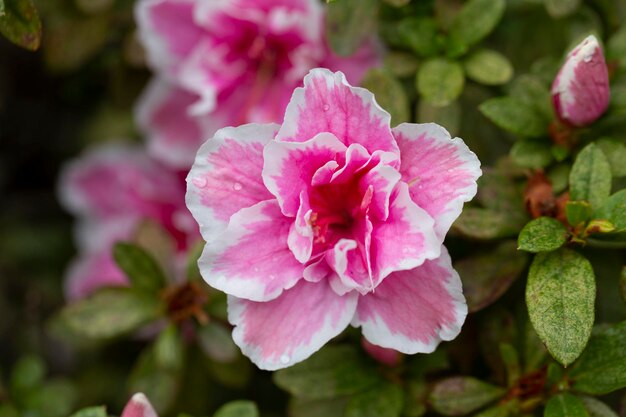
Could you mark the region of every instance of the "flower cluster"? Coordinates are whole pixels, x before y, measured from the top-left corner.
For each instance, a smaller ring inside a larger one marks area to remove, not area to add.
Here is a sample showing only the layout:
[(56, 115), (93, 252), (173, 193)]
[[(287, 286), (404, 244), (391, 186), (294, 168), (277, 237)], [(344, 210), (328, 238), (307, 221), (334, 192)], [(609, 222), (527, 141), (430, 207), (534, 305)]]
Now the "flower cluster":
[(345, 72), (352, 81), (359, 82), (367, 69), (376, 64), (378, 55), (374, 42), (368, 42), (355, 54), (348, 58), (336, 56), (328, 48), (324, 33), (324, 8), (318, 0), (139, 0), (135, 9), (140, 38), (146, 49), (149, 62), (156, 76), (138, 105), (139, 122), (149, 138), (149, 148), (156, 157), (173, 166), (188, 169), (200, 144), (222, 127), (238, 125), (249, 122), (280, 122), (293, 89), (297, 87), (308, 70), (317, 67), (324, 67)]
[(389, 114), (379, 107), (370, 91), (350, 86), (342, 73), (315, 68), (304, 78), (304, 88), (296, 89), (288, 105), (283, 124), (251, 124), (220, 130), (201, 147), (188, 177), (187, 205), (198, 222), (207, 244), (198, 264), (207, 283), (229, 294), (229, 321), (235, 326), (234, 339), (246, 355), (262, 369), (278, 369), (302, 361), (349, 325), (362, 327), (365, 338), (373, 344), (407, 353), (432, 352), (441, 340), (450, 340), (458, 334), (467, 312), (460, 281), (442, 241), (452, 223), (460, 213), (464, 204), (476, 194), (476, 180), (481, 174), (479, 161), (460, 138), (452, 139), (446, 130), (435, 124), (402, 124), (391, 130)]

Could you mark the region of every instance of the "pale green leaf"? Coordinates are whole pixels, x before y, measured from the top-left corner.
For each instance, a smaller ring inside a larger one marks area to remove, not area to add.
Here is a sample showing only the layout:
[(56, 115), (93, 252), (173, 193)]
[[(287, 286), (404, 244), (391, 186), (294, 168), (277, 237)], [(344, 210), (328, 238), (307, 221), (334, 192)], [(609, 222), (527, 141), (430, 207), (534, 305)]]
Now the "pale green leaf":
[(459, 63), (440, 58), (435, 58), (424, 63), (420, 68), (417, 75), (417, 88), (423, 99), (435, 106), (446, 106), (456, 100), (463, 90), (465, 79), (463, 68)]
[(517, 99), (512, 97), (501, 97), (488, 100), (479, 106), (480, 111), (495, 124), (501, 128), (517, 135), (529, 137), (540, 137), (546, 135), (548, 131), (548, 121), (532, 107)]
[(567, 240), (568, 232), (564, 225), (556, 219), (549, 217), (540, 217), (528, 223), (521, 231), (518, 240), (518, 245), (519, 249), (535, 253), (555, 250), (565, 244)]
[(470, 55), (464, 62), (465, 70), (468, 77), (474, 81), (486, 85), (499, 85), (504, 84), (510, 81), (513, 75), (513, 67), (509, 60), (503, 55), (497, 51), (486, 49), (479, 49)]
[(570, 196), (571, 200), (585, 200), (589, 202), (594, 209), (599, 208), (609, 196), (611, 189), (611, 169), (608, 161), (602, 150), (592, 143), (586, 146), (577, 156), (572, 168), (570, 175)]

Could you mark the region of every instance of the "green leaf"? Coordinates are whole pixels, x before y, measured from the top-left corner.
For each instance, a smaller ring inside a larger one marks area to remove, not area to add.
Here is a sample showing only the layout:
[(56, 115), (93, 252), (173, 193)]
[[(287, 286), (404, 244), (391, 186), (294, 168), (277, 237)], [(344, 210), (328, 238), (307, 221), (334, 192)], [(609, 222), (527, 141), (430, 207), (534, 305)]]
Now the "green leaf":
[(404, 392), (399, 386), (391, 383), (385, 383), (376, 386), (369, 390), (358, 393), (350, 398), (347, 404), (344, 415), (346, 417), (399, 417), (403, 409), (404, 399)]
[(288, 415), (291, 417), (319, 417), (344, 416), (344, 412), (347, 404), (347, 399), (342, 397), (329, 399), (317, 400), (313, 400), (303, 399), (295, 397), (291, 397), (288, 407)]
[(511, 84), (509, 95), (529, 106), (539, 113), (548, 122), (554, 118), (554, 113), (550, 91), (546, 85), (537, 77), (529, 74), (525, 74), (516, 78)]
[(116, 289), (105, 289), (98, 292), (91, 297), (79, 301), (64, 308), (61, 312), (61, 318), (69, 328), (84, 337), (96, 339), (106, 339), (116, 337), (134, 330), (160, 317), (162, 309), (159, 299), (124, 288)]
[(179, 370), (182, 368), (184, 359), (184, 347), (183, 342), (176, 326), (170, 324), (161, 332), (154, 345), (154, 355), (157, 366), (166, 370)]
[(407, 97), (403, 86), (395, 77), (385, 70), (377, 69), (372, 69), (366, 73), (361, 85), (373, 93), (377, 102), (380, 106), (391, 114), (391, 118), (392, 126), (409, 121), (409, 101)]
[(606, 200), (602, 206), (598, 208), (594, 214), (595, 219), (605, 219), (610, 221), (615, 226), (618, 231), (626, 230), (626, 189), (623, 189), (612, 195)]
[(468, 0), (460, 11), (456, 16), (451, 25), (449, 35), (453, 43), (464, 45), (465, 49), (477, 43), (491, 33), (500, 21), (504, 13), (506, 6), (506, 0)]
[(466, 74), (472, 80), (485, 85), (500, 85), (505, 84), (510, 81), (513, 75), (513, 67), (509, 60), (503, 55), (497, 51), (486, 49), (479, 49), (468, 57), (464, 63)]
[(378, 0), (343, 0), (331, 3), (327, 7), (326, 24), (326, 31), (329, 43), (334, 52), (341, 56), (348, 56), (354, 53), (372, 33), (376, 32), (378, 4)]
[(41, 24), (36, 8), (32, 0), (4, 0), (0, 14), (0, 33), (15, 44), (27, 49), (34, 51), (38, 49), (41, 43), (41, 35), (42, 31)]
[(230, 331), (223, 326), (217, 323), (211, 322), (204, 326), (198, 328), (196, 332), (199, 344), (202, 349), (209, 357), (218, 362), (226, 362), (226, 363), (234, 361), (238, 355), (238, 349), (234, 343), (231, 336)]
[(623, 301), (626, 302), (626, 267), (624, 267), (621, 272), (621, 273), (619, 281), (619, 287), (621, 295)]
[(20, 358), (14, 365), (11, 374), (11, 380), (10, 382), (11, 390), (16, 392), (14, 394), (34, 389), (42, 384), (46, 373), (46, 365), (41, 357), (33, 355), (28, 355)]
[(520, 167), (537, 169), (547, 167), (553, 160), (553, 155), (551, 151), (551, 145), (545, 141), (524, 139), (515, 142), (510, 153), (512, 161)]
[(562, 163), (556, 165), (549, 170), (547, 174), (548, 178), (552, 184), (553, 191), (555, 194), (559, 194), (566, 190), (569, 185), (570, 165), (566, 163)]
[(570, 225), (574, 227), (587, 222), (591, 218), (592, 212), (591, 206), (588, 202), (584, 201), (568, 201), (565, 208), (566, 216)]
[(375, 373), (366, 364), (353, 346), (340, 345), (342, 346), (328, 346), (318, 352), (305, 361), (290, 368), (280, 370), (274, 373), (274, 380), (277, 385), (297, 397), (312, 399), (322, 399), (357, 393), (376, 383), (379, 379)]
[(626, 67), (626, 26), (622, 25), (621, 28), (610, 37), (607, 43), (607, 58), (610, 60), (614, 60), (618, 61), (621, 67)]
[(552, 252), (537, 254), (530, 268), (526, 290), (526, 301), (531, 322), (538, 335), (554, 358), (566, 367), (581, 354), (590, 336), (594, 320), (595, 282), (594, 273), (589, 261), (575, 251), (564, 249)]
[(458, 63), (441, 58), (436, 58), (425, 62), (420, 68), (417, 75), (417, 88), (423, 99), (435, 106), (446, 106), (456, 100), (463, 90), (465, 78), (462, 66)]
[(159, 414), (164, 413), (170, 408), (176, 398), (179, 388), (181, 374), (160, 368), (156, 360), (153, 347), (150, 346), (144, 350), (133, 368), (128, 380), (128, 384), (130, 392), (142, 392), (149, 398), (151, 403)]
[(473, 416), (475, 417), (507, 417), (511, 415), (518, 415), (519, 405), (517, 399), (513, 399), (513, 400), (498, 404), (478, 413)]
[(626, 157), (626, 144), (616, 139), (607, 138), (603, 138), (594, 143), (602, 150), (605, 156), (606, 156), (611, 167), (611, 172), (613, 177), (625, 177), (626, 175)]
[(611, 169), (608, 160), (602, 151), (592, 143), (588, 145), (578, 154), (572, 168), (570, 175), (570, 196), (571, 200), (584, 200), (588, 201), (594, 209), (599, 208), (610, 195), (611, 187)]
[(419, 17), (409, 17), (402, 20), (398, 23), (397, 30), (402, 43), (412, 50), (417, 55), (423, 57), (433, 56), (439, 52), (437, 40), (438, 34), (438, 27), (436, 22), (433, 18)]
[(590, 417), (618, 417), (617, 413), (613, 410), (607, 405), (603, 402), (592, 397), (586, 396), (579, 397), (582, 401)]
[(98, 406), (94, 407), (90, 407), (82, 409), (71, 415), (70, 417), (107, 417), (106, 407), (102, 406)]
[(414, 76), (419, 66), (419, 61), (412, 53), (393, 51), (392, 52), (388, 52), (384, 58), (384, 68), (389, 71), (394, 75), (398, 77), (407, 77)]
[(418, 377), (419, 378), (410, 379), (407, 384), (403, 414), (404, 417), (422, 417), (427, 411), (427, 403), (429, 388), (425, 380)]
[(441, 414), (448, 416), (458, 416), (470, 413), (477, 410), (501, 397), (506, 393), (505, 389), (487, 383), (471, 377), (450, 377), (435, 384), (429, 398), (431, 404), (434, 410)]
[(626, 321), (608, 326), (598, 326), (594, 331), (587, 347), (583, 354), (572, 369), (569, 376), (573, 383), (572, 387), (577, 391), (593, 395), (604, 395), (622, 388), (626, 387)]
[(562, 393), (555, 396), (550, 399), (547, 404), (544, 411), (544, 417), (589, 417), (586, 409), (583, 403), (580, 399), (569, 393)]
[(385, 2), (386, 3), (395, 7), (400, 7), (409, 4), (411, 0), (384, 0)]
[(453, 225), (454, 230), (468, 237), (483, 240), (487, 240), (517, 235), (523, 224), (516, 223), (520, 220), (512, 217), (511, 213), (481, 208), (469, 207), (464, 209), (460, 216)]
[(569, 15), (575, 12), (578, 8), (580, 6), (581, 0), (544, 0), (546, 8), (549, 14), (553, 17), (557, 18), (561, 18)]
[(214, 415), (214, 417), (258, 417), (259, 413), (258, 409), (255, 403), (251, 401), (243, 400), (239, 400), (230, 402), (219, 408)]
[(0, 0), (0, 17), (2, 17), (5, 13), (5, 7), (4, 0)]
[(504, 241), (493, 250), (473, 255), (457, 262), (454, 265), (463, 283), (464, 294), (466, 298), (469, 312), (472, 313), (480, 310), (490, 305), (502, 296), (519, 276), (524, 269), (528, 258), (525, 253), (517, 251), (515, 241)]
[(77, 399), (77, 390), (73, 383), (66, 379), (59, 378), (47, 382), (38, 390), (28, 397), (29, 406), (39, 411), (39, 416), (44, 417), (64, 417), (69, 415), (74, 407)]
[(161, 268), (148, 252), (142, 248), (132, 243), (124, 242), (119, 242), (114, 245), (113, 254), (116, 263), (125, 274), (134, 288), (143, 291), (150, 291), (154, 292), (158, 291), (166, 285), (166, 278)]
[(509, 343), (500, 343), (499, 347), (501, 356), (507, 372), (507, 386), (511, 387), (515, 385), (519, 379), (521, 375), (520, 359), (517, 351), (513, 345)]
[(518, 245), (519, 249), (535, 253), (555, 250), (567, 242), (568, 231), (562, 223), (555, 219), (550, 217), (540, 217), (529, 222), (521, 231), (518, 240)]
[(505, 130), (518, 135), (528, 137), (540, 137), (546, 135), (548, 130), (548, 121), (532, 107), (515, 98), (506, 96), (491, 99), (486, 101), (479, 106), (479, 110), (490, 120), (499, 127)]
[(446, 128), (452, 136), (455, 136), (459, 130), (461, 121), (461, 107), (458, 101), (455, 101), (446, 106), (435, 106), (421, 99), (418, 104), (417, 113), (417, 119), (419, 123), (436, 123)]

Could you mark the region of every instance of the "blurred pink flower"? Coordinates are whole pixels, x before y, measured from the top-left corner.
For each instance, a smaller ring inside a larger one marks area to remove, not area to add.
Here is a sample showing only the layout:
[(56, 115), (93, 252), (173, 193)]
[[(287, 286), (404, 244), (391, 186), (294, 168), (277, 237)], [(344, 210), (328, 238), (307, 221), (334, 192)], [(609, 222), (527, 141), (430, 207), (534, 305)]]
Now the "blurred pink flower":
[(360, 326), (368, 342), (405, 353), (432, 352), (441, 340), (450, 340), (458, 334), (467, 312), (459, 278), (442, 243), (451, 224), (459, 215), (465, 202), (474, 197), (481, 172), (478, 159), (459, 138), (452, 139), (446, 130), (435, 124), (402, 124), (391, 130), (389, 114), (379, 107), (370, 91), (350, 86), (342, 73), (315, 68), (304, 78), (304, 88), (295, 89), (282, 124), (253, 124), (219, 130), (214, 137), (202, 145), (188, 179), (187, 204), (199, 224), (203, 238), (208, 242), (198, 264), (208, 284), (229, 294), (229, 321), (235, 326), (233, 339), (260, 368), (274, 370), (302, 361), (349, 325)]
[(142, 148), (122, 145), (115, 145), (92, 150), (69, 164), (61, 174), (59, 188), (60, 200), (64, 207), (77, 217), (76, 240), (79, 255), (69, 268), (66, 280), (66, 294), (69, 299), (83, 298), (102, 286), (125, 285), (128, 281), (115, 264), (111, 252), (112, 245), (118, 240), (131, 240), (143, 220), (152, 220), (171, 234), (179, 251), (184, 251), (197, 234), (197, 227), (184, 203), (184, 174), (171, 170), (149, 157)]
[(280, 122), (292, 92), (311, 68), (322, 67), (344, 71), (352, 82), (358, 83), (368, 69), (378, 63), (378, 51), (374, 41), (369, 41), (350, 58), (336, 56), (329, 50), (324, 33), (324, 8), (318, 0), (139, 0), (135, 9), (140, 37), (147, 51), (148, 61), (158, 76), (139, 102), (138, 109), (140, 124), (149, 137), (151, 151), (165, 162), (177, 167), (188, 168), (200, 144), (223, 126), (234, 126), (249, 122)]
[(128, 402), (123, 411), (121, 417), (159, 417), (146, 396), (142, 393), (134, 394), (130, 401)]
[(608, 73), (607, 65), (601, 48), (595, 36), (591, 35), (586, 38), (574, 49), (569, 53), (565, 62), (554, 81), (552, 85), (552, 93), (553, 103), (558, 116), (564, 123), (579, 127), (589, 125), (600, 117), (606, 110), (609, 104), (610, 96)]
[(366, 339), (362, 337), (361, 343), (364, 350), (373, 358), (379, 362), (385, 365), (392, 367), (397, 366), (400, 362), (402, 358), (401, 354), (397, 351), (393, 349), (383, 348), (379, 346), (375, 345), (371, 343)]

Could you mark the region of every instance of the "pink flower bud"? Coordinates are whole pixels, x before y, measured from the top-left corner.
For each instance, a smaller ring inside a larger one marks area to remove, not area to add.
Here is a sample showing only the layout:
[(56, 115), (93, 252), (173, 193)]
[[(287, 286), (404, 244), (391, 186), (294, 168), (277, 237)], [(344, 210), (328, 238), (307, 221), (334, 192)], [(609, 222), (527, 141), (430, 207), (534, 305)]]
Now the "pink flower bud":
[(600, 117), (606, 110), (609, 104), (610, 95), (607, 65), (601, 48), (595, 36), (591, 35), (586, 38), (573, 50), (569, 54), (552, 85), (552, 96), (555, 109), (560, 120), (567, 124), (579, 127), (589, 125)]
[(143, 393), (136, 393), (127, 404), (124, 409), (122, 413), (121, 417), (158, 417), (156, 412), (147, 398)]
[(385, 365), (390, 366), (394, 366), (398, 365), (401, 359), (401, 353), (393, 349), (384, 348), (373, 344), (368, 341), (364, 338), (361, 338), (361, 343), (364, 350), (373, 358), (379, 362)]

